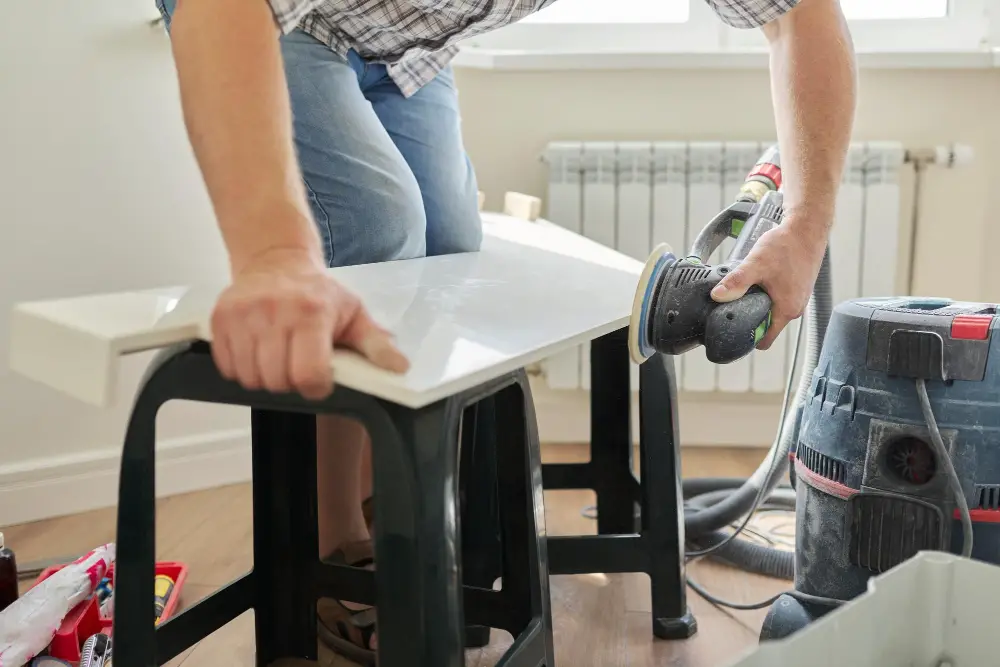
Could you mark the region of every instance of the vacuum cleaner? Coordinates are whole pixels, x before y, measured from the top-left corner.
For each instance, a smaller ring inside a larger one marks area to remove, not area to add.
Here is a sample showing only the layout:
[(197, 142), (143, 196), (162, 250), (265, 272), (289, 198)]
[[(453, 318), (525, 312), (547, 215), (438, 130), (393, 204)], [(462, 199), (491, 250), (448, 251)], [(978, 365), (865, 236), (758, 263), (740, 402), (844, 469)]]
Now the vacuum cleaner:
[(823, 350), (802, 404), (793, 456), (796, 485), (796, 536), (794, 589), (777, 600), (764, 621), (761, 639), (784, 638), (865, 591), (869, 577), (885, 572), (923, 550), (948, 551), (992, 563), (1000, 563), (1000, 422), (1000, 366), (995, 348), (996, 304), (961, 302), (944, 299), (898, 297), (847, 301), (837, 306), (830, 321)]
[[(761, 630), (761, 640), (785, 637), (865, 591), (868, 579), (925, 550), (944, 550), (1000, 563), (1000, 455), (989, 445), (1000, 438), (1000, 365), (990, 362), (997, 305), (901, 297), (851, 300), (832, 308), (829, 252), (825, 253), (804, 324), (808, 332), (802, 366), (789, 372), (777, 435), (767, 456), (750, 479), (684, 479), (685, 533), (689, 558), (708, 555), (749, 571), (794, 580), (794, 589), (775, 599)], [(703, 346), (710, 362), (730, 363), (750, 354), (770, 326), (770, 298), (757, 286), (739, 300), (723, 304), (712, 301), (710, 290), (748, 255), (759, 237), (782, 222), (780, 154), (772, 147), (754, 166), (734, 203), (708, 223), (686, 256), (677, 257), (667, 245), (657, 247), (646, 262), (635, 296), (629, 330), (629, 353), (637, 364), (656, 354), (676, 355)], [(795, 553), (765, 547), (739, 537), (753, 513), (765, 505), (796, 510)], [(707, 260), (725, 238), (737, 239), (727, 259), (714, 267)], [(773, 601), (755, 605), (728, 605), (737, 608), (761, 608)], [(695, 590), (715, 602), (720, 602), (695, 584)], [(792, 486), (779, 486), (787, 471)], [(792, 378), (799, 375), (798, 389), (792, 394)], [(795, 358), (803, 337), (800, 325)]]

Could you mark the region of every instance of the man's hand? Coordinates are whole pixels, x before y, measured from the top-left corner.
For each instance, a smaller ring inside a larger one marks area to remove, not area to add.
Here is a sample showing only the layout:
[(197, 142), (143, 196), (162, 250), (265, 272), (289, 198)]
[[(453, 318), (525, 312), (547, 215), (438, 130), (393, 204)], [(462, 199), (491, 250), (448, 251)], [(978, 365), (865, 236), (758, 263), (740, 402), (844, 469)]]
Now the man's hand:
[(409, 364), (393, 344), (389, 334), (376, 325), (357, 298), (326, 275), (319, 237), (311, 216), (293, 146), (290, 104), (274, 19), (267, 3), (242, 0), (179, 0), (172, 22), (172, 39), (188, 133), (208, 189), (230, 259), (232, 284), (220, 297), (212, 316), (213, 357), (222, 374), (247, 388), (283, 392), (296, 391), (308, 398), (320, 399), (331, 392), (333, 381), (330, 359), (334, 343), (355, 349), (376, 365), (401, 373)]
[(772, 325), (757, 347), (766, 350), (791, 320), (800, 316), (807, 304), (822, 262), (834, 214), (836, 196), (841, 180), (855, 115), (856, 77), (853, 48), (846, 22), (837, 0), (800, 0), (795, 7), (762, 28), (770, 44), (771, 89), (782, 164), (785, 219), (780, 226), (764, 234), (738, 269), (728, 274), (712, 294), (716, 301), (729, 301), (741, 297), (754, 283), (762, 286), (772, 299)]
[(334, 343), (355, 349), (376, 365), (398, 373), (407, 370), (408, 362), (394, 345), (389, 334), (375, 323), (357, 298), (329, 277), (319, 263), (297, 251), (274, 250), (244, 265), (229, 287), (220, 297), (212, 316), (213, 357), (222, 374), (249, 389), (265, 389), (275, 393), (297, 391), (306, 398), (320, 399), (332, 392), (333, 380), (330, 359)]
[(761, 285), (772, 300), (772, 321), (767, 333), (757, 345), (758, 349), (768, 349), (787, 324), (803, 314), (810, 297), (826, 248), (826, 237), (813, 231), (827, 227), (824, 222), (807, 220), (800, 223), (793, 219), (787, 219), (784, 223), (762, 235), (748, 256), (716, 286), (712, 293), (713, 299), (719, 302), (729, 302), (741, 298), (753, 285)]

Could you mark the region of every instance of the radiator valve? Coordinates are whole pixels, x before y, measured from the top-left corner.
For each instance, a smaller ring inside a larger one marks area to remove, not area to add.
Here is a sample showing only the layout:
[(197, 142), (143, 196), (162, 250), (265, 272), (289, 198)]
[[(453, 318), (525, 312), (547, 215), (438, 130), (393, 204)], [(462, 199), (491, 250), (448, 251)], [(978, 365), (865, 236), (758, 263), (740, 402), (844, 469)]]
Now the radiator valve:
[(956, 143), (948, 145), (940, 145), (933, 148), (910, 150), (906, 151), (906, 162), (922, 164), (932, 164), (946, 168), (967, 166), (974, 161), (974, 151), (971, 146)]

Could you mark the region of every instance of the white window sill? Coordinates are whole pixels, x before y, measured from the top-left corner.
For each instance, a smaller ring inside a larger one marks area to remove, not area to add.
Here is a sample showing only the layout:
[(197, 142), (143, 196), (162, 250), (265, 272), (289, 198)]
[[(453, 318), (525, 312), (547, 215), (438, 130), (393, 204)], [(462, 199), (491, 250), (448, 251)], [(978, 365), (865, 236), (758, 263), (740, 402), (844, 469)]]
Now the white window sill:
[[(454, 60), (455, 67), (474, 69), (515, 71), (522, 70), (611, 70), (634, 69), (755, 69), (768, 67), (768, 56), (765, 50), (642, 53), (614, 52), (568, 52), (564, 53), (510, 50), (464, 46)], [(978, 50), (906, 52), (895, 51), (859, 52), (857, 58), (859, 67), (867, 69), (985, 69), (1000, 68), (1000, 48)]]

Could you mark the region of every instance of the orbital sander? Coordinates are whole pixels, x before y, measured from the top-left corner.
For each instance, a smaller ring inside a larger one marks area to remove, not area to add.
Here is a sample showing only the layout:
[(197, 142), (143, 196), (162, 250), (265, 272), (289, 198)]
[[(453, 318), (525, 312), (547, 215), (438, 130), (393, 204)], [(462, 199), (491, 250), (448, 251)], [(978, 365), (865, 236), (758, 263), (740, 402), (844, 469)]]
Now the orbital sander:
[[(700, 345), (704, 346), (707, 358), (714, 363), (731, 363), (749, 354), (764, 335), (771, 322), (769, 297), (761, 287), (755, 285), (740, 299), (727, 303), (716, 303), (711, 296), (712, 289), (748, 255), (759, 238), (782, 221), (781, 171), (778, 149), (774, 146), (760, 158), (750, 172), (733, 204), (710, 221), (696, 239), (688, 255), (679, 259), (667, 244), (659, 245), (646, 261), (635, 296), (629, 327), (629, 351), (634, 362), (641, 363), (657, 352), (672, 355), (681, 354)], [(735, 245), (724, 262), (714, 266), (708, 264), (709, 257), (727, 237), (736, 239)]]
[[(715, 302), (710, 291), (748, 256), (759, 239), (783, 221), (782, 179), (778, 147), (771, 147), (754, 164), (732, 204), (709, 221), (685, 255), (679, 257), (665, 244), (655, 249), (646, 262), (634, 298), (629, 327), (629, 351), (634, 362), (641, 364), (655, 354), (678, 355), (703, 345), (707, 359), (717, 364), (731, 363), (748, 355), (766, 334), (771, 323), (771, 299), (760, 286), (751, 287), (741, 298), (727, 303)], [(794, 420), (785, 416), (794, 414), (809, 388), (801, 383), (794, 403), (790, 403), (792, 389), (790, 373), (776, 438), (768, 455), (749, 479), (717, 478), (683, 480), (685, 541), (687, 558), (708, 556), (756, 573), (788, 579), (793, 577), (794, 555), (739, 536), (755, 510), (764, 506), (794, 509), (794, 492), (788, 487), (777, 488), (785, 474), (794, 437)], [(816, 362), (830, 310), (829, 256), (825, 256), (810, 303), (809, 334), (802, 377), (809, 375)], [(712, 265), (708, 260), (726, 239), (736, 239), (732, 249), (722, 262)], [(714, 602), (726, 604), (689, 580), (692, 589)], [(729, 529), (743, 520), (736, 532)]]

